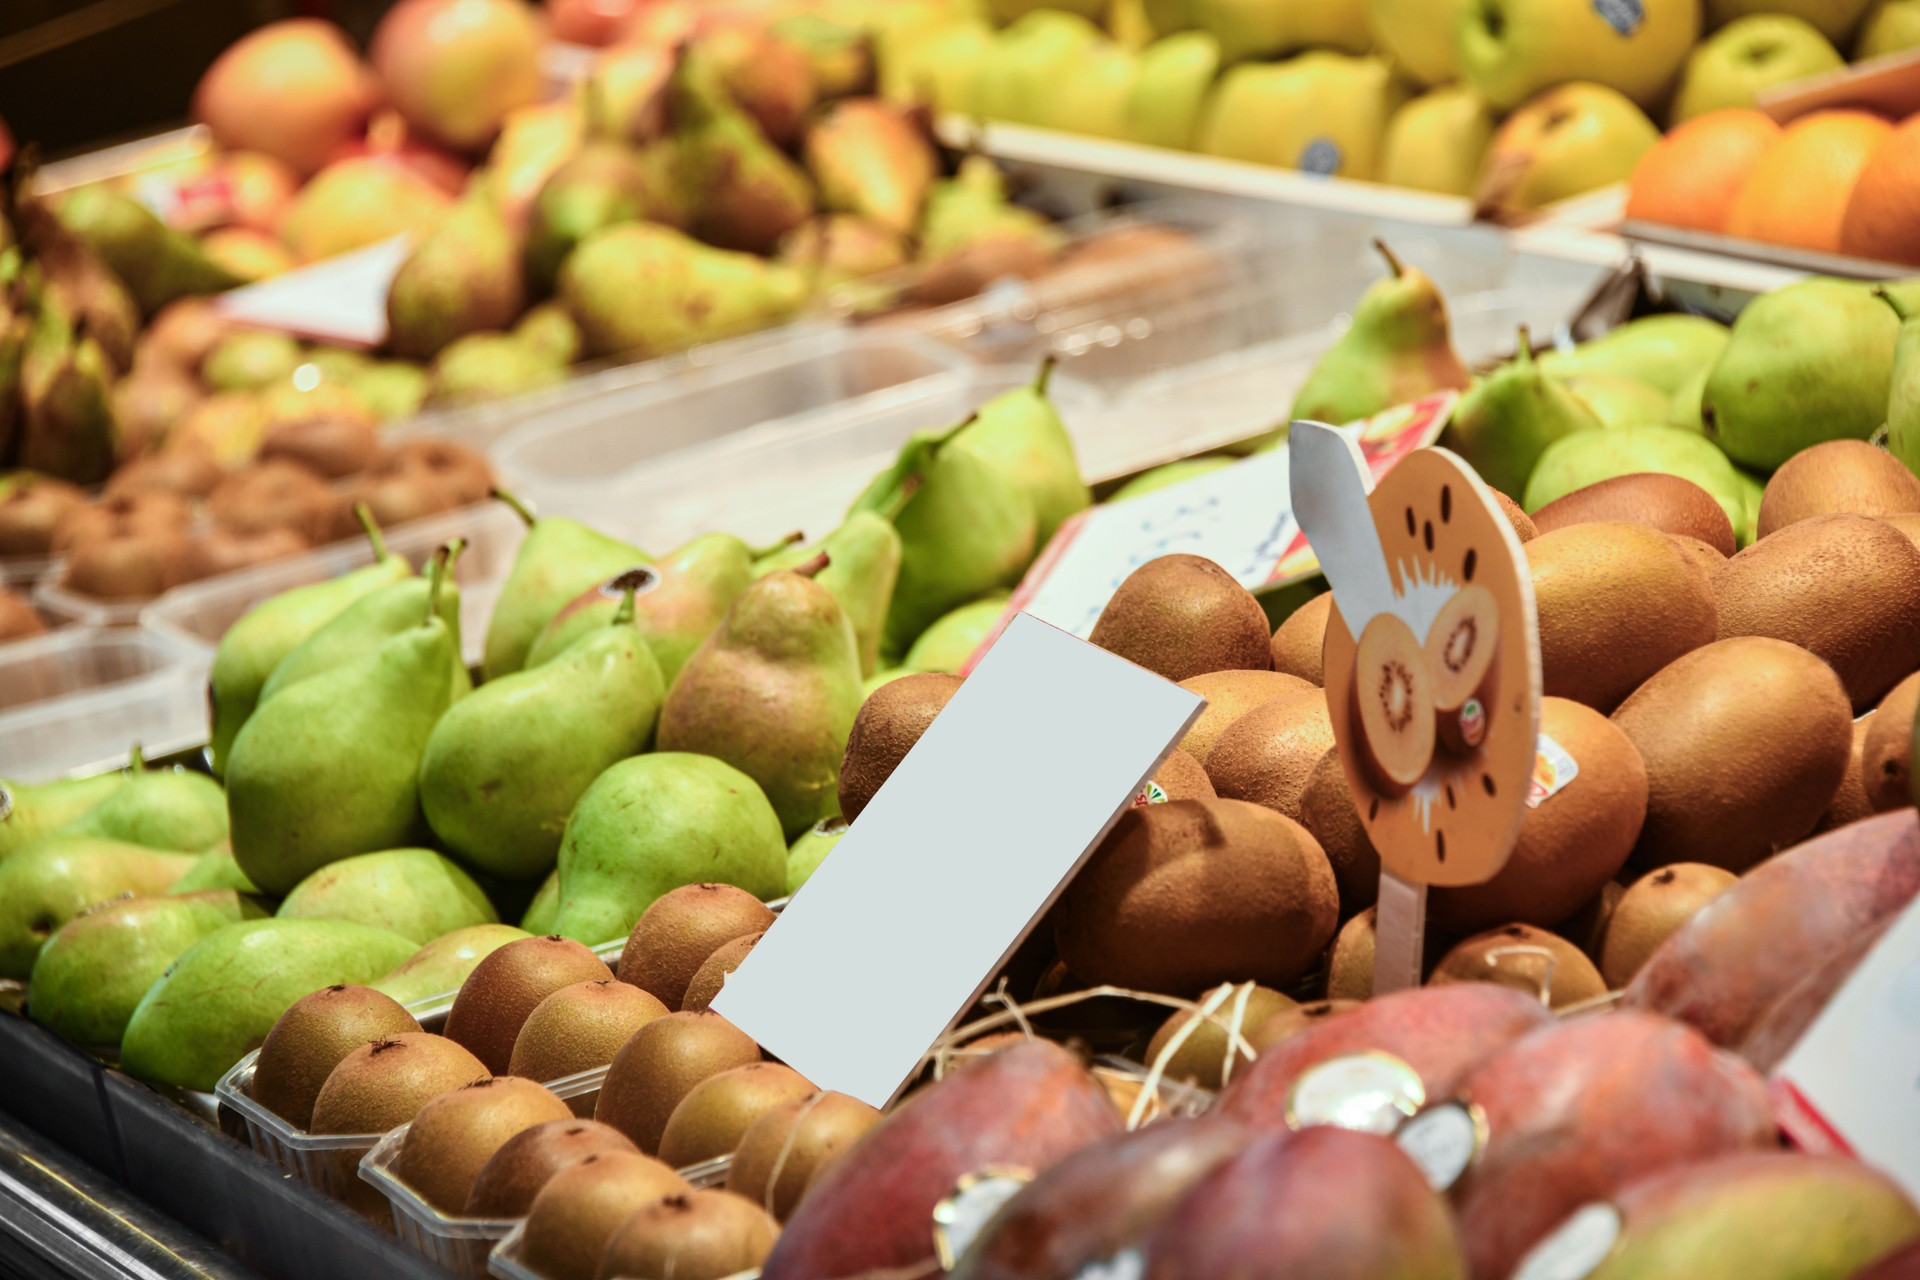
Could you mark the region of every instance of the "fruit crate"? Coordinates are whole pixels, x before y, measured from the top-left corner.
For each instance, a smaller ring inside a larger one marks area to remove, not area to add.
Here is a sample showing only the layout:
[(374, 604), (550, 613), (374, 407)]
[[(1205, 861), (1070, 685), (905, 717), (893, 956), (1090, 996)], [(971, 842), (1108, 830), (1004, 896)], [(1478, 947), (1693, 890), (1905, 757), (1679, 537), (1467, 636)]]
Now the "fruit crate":
[[(487, 1257), (487, 1272), (499, 1280), (547, 1280), (523, 1261), (523, 1253), (526, 1218), (515, 1220), (512, 1228), (493, 1248)], [(732, 1160), (730, 1154), (679, 1170), (680, 1175), (696, 1189), (718, 1188), (724, 1185)]]
[(130, 744), (141, 743), (151, 759), (191, 746), (205, 737), (208, 650), (163, 628), (74, 626), (0, 647), (0, 776), (28, 782), (75, 773), (105, 771), (125, 761)]
[(244, 1127), (248, 1145), (285, 1174), (323, 1196), (346, 1203), (369, 1214), (380, 1207), (377, 1197), (370, 1197), (357, 1175), (359, 1161), (380, 1141), (381, 1134), (316, 1135), (301, 1130), (253, 1100), (250, 1091), (259, 1050), (254, 1050), (226, 1073), (216, 1085), (215, 1095), (221, 1108), (232, 1113)]

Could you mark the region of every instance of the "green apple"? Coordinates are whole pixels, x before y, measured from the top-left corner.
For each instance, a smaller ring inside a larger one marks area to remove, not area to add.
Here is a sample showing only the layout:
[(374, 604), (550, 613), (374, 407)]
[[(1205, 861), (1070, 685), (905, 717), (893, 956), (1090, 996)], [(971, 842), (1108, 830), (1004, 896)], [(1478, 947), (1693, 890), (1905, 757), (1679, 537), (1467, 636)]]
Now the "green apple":
[(1191, 149), (1204, 101), (1221, 64), (1218, 42), (1207, 32), (1187, 31), (1163, 37), (1140, 53), (1138, 74), (1124, 109), (1122, 137), (1141, 144), (1181, 149)]
[(1854, 61), (1862, 61), (1920, 47), (1920, 0), (1878, 0), (1869, 11), (1861, 26), (1853, 52)]
[(1494, 133), (1495, 119), (1492, 109), (1471, 87), (1451, 85), (1429, 91), (1398, 109), (1386, 130), (1378, 179), (1384, 183), (1447, 195), (1472, 196), (1482, 159)]
[(1669, 118), (1673, 125), (1714, 110), (1726, 108), (1753, 108), (1762, 92), (1799, 79), (1844, 67), (1845, 61), (1821, 32), (1805, 20), (1787, 15), (1767, 14), (1739, 18), (1703, 42), (1689, 56)]
[(1819, 28), (1826, 38), (1837, 45), (1844, 43), (1859, 23), (1872, 0), (1705, 0), (1706, 17), (1709, 28), (1717, 28), (1745, 16), (1760, 13), (1785, 14), (1802, 18)]
[(1195, 147), (1203, 153), (1306, 171), (1313, 174), (1371, 181), (1376, 177), (1386, 123), (1405, 100), (1406, 91), (1382, 59), (1313, 51), (1279, 64), (1243, 64), (1228, 71), (1217, 84), (1204, 112)]
[(1549, 90), (1517, 111), (1502, 124), (1487, 151), (1481, 173), (1479, 197), (1481, 204), (1507, 216), (1525, 213), (1628, 178), (1642, 155), (1660, 139), (1659, 130), (1635, 104), (1616, 90), (1598, 84), (1574, 83)]
[(1389, 56), (1401, 75), (1423, 86), (1440, 86), (1456, 79), (1460, 75), (1455, 33), (1469, 0), (1367, 0), (1367, 22), (1378, 50)]
[(992, 53), (978, 69), (971, 83), (970, 110), (986, 118), (1028, 124), (1039, 123), (1047, 102), (1065, 78), (1069, 68), (1106, 39), (1099, 29), (1082, 17), (1061, 11), (1042, 9), (1030, 13), (999, 32)]
[(1367, 26), (1364, 0), (1186, 0), (1186, 11), (1192, 26), (1211, 33), (1219, 40), (1223, 58), (1228, 62), (1275, 57), (1309, 48), (1337, 50), (1353, 54), (1365, 53), (1372, 44)]
[(1464, 78), (1498, 108), (1511, 110), (1552, 86), (1578, 80), (1594, 82), (1618, 90), (1648, 109), (1662, 101), (1700, 32), (1700, 0), (1475, 0), (1461, 9), (1455, 44)]
[(1050, 128), (1094, 137), (1115, 138), (1124, 137), (1126, 105), (1140, 73), (1139, 58), (1132, 52), (1113, 43), (1094, 49), (1066, 67), (1065, 78), (1050, 95), (1043, 95), (1035, 123)]

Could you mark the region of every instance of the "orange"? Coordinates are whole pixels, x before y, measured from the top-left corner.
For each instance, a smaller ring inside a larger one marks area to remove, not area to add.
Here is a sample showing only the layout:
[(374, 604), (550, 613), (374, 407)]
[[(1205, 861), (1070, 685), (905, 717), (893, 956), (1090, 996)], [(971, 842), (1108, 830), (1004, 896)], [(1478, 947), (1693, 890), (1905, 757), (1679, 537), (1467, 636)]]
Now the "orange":
[(1764, 152), (1782, 137), (1782, 129), (1771, 117), (1753, 109), (1725, 109), (1702, 114), (1674, 128), (1641, 159), (1632, 177), (1626, 213), (1629, 218), (1712, 232), (1725, 232), (1733, 204)]
[(1760, 159), (1736, 201), (1726, 228), (1732, 236), (1827, 252), (1839, 252), (1841, 227), (1854, 187), (1872, 155), (1893, 130), (1887, 122), (1863, 111), (1820, 111), (1793, 122)]
[(1896, 128), (1874, 155), (1855, 187), (1842, 226), (1841, 243), (1842, 252), (1886, 261), (1920, 265), (1920, 116), (1914, 116)]

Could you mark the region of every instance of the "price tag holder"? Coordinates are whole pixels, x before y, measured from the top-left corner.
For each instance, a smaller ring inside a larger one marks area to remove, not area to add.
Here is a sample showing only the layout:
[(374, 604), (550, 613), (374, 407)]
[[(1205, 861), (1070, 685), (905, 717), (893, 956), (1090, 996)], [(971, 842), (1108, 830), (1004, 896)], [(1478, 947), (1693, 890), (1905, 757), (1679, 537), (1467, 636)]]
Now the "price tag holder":
[(928, 1048), (975, 999), (1196, 718), (1205, 699), (1031, 616), (1016, 618), (812, 877), (725, 985), (712, 1007), (817, 1085), (884, 1107), (914, 1074)]
[(1856, 1156), (1896, 1178), (1909, 1194), (1920, 1198), (1920, 900), (1913, 902), (1874, 946), (1775, 1070), (1771, 1083), (1782, 1128), (1803, 1149)]
[(403, 235), (220, 295), (215, 303), (220, 312), (233, 321), (255, 327), (287, 332), (303, 338), (357, 347), (376, 347), (386, 340), (388, 329), (386, 304), (391, 284), (412, 249), (411, 237)]

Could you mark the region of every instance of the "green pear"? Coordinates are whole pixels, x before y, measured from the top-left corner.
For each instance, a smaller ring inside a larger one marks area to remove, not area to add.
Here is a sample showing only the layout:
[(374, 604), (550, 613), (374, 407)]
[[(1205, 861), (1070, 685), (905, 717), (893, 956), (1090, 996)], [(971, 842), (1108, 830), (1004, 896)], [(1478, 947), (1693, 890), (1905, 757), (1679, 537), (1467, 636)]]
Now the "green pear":
[(1217, 83), (1197, 132), (1195, 148), (1202, 153), (1303, 171), (1318, 176), (1373, 181), (1377, 176), (1388, 121), (1407, 99), (1407, 91), (1382, 59), (1313, 51), (1278, 64), (1243, 63), (1227, 71)]
[(303, 996), (335, 984), (365, 985), (389, 971), (415, 951), (412, 941), (386, 930), (344, 921), (261, 919), (224, 925), (189, 948), (144, 995), (131, 1018), (121, 1042), (121, 1068), (138, 1079), (208, 1092), (234, 1063), (260, 1044), (283, 1012)]
[(18, 396), (20, 406), (17, 462), (22, 468), (85, 485), (104, 481), (114, 468), (120, 434), (110, 390), (116, 372), (102, 344), (84, 327), (73, 324), (57, 306), (43, 305), (19, 359)]
[(485, 644), (484, 679), (491, 680), (523, 669), (529, 650), (550, 619), (572, 599), (606, 579), (652, 561), (636, 547), (596, 531), (575, 520), (559, 517), (538, 518), (512, 495), (497, 493), (527, 524), (529, 531), (521, 544), (491, 615)]
[(1911, 471), (1920, 471), (1920, 314), (1893, 292), (1883, 288), (1876, 291), (1878, 297), (1894, 312), (1900, 323), (1886, 416), (1888, 450)]
[(662, 751), (703, 753), (729, 763), (754, 780), (771, 802), (790, 838), (838, 810), (838, 769), (861, 701), (860, 657), (852, 625), (836, 597), (810, 577), (827, 565), (824, 555), (797, 570), (779, 572), (757, 580), (738, 596), (719, 626), (688, 661), (669, 690), (660, 714), (658, 741)]
[(511, 336), (532, 352), (558, 366), (570, 365), (581, 357), (582, 337), (578, 326), (564, 308), (557, 303), (549, 302), (531, 308), (516, 325)]
[(1385, 132), (1378, 177), (1382, 183), (1446, 195), (1469, 197), (1475, 193), (1483, 158), (1494, 135), (1495, 117), (1491, 107), (1469, 87), (1448, 84), (1432, 90), (1400, 107), (1392, 117)]
[(700, 240), (723, 249), (760, 254), (772, 253), (782, 237), (814, 215), (816, 194), (805, 172), (762, 134), (758, 126), (727, 94), (715, 65), (697, 44), (684, 49), (670, 77), (667, 91), (682, 183), (694, 194), (692, 229)]
[(335, 578), (282, 592), (253, 607), (227, 630), (214, 651), (209, 687), (211, 709), (210, 756), (215, 773), (223, 776), (234, 739), (259, 702), (260, 691), (281, 661), (315, 632), (363, 596), (414, 573), (404, 558), (388, 552), (378, 530), (363, 506), (355, 509), (366, 528), (375, 562)]
[(1706, 429), (1701, 410), (1705, 387), (1713, 366), (1707, 365), (1698, 370), (1674, 395), (1670, 402), (1666, 424), (1705, 435)]
[(278, 664), (262, 688), (258, 700), (262, 706), (293, 686), (373, 652), (391, 639), (417, 626), (430, 604), (454, 637), (454, 657), (447, 674), (450, 701), (457, 701), (471, 689), (471, 678), (459, 653), (459, 593), (450, 573), (464, 543), (458, 542), (436, 549), (431, 575), (427, 579), (412, 577), (378, 588), (356, 601), (309, 637)]
[(465, 404), (510, 398), (553, 386), (565, 380), (565, 364), (517, 334), (484, 332), (459, 336), (438, 353), (427, 372), (427, 399), (435, 404)]
[(925, 103), (942, 112), (975, 114), (973, 87), (981, 70), (994, 57), (998, 46), (994, 29), (983, 21), (968, 21), (935, 27), (883, 44), (880, 65), (882, 95), (892, 102)]
[(406, 361), (388, 360), (374, 362), (351, 376), (345, 384), (380, 424), (398, 422), (417, 415), (425, 402), (430, 388), (429, 376), (420, 366)]
[(859, 215), (897, 232), (910, 233), (917, 224), (924, 201), (939, 171), (938, 158), (924, 112), (904, 110), (876, 98), (853, 98), (831, 106), (807, 131), (804, 151), (807, 168), (818, 188), (823, 209)]
[(118, 1054), (121, 1038), (142, 996), (177, 958), (196, 943), (222, 926), (262, 915), (258, 908), (229, 889), (178, 896), (142, 897), (108, 902), (68, 921), (42, 947), (34, 963), (30, 981), (32, 1018), (69, 1042)]
[(1804, 78), (1845, 68), (1847, 62), (1819, 30), (1803, 19), (1788, 14), (1764, 13), (1740, 17), (1702, 42), (1690, 53), (1668, 119), (1674, 125), (1718, 109), (1755, 109), (1762, 94)]
[(974, 113), (989, 119), (1028, 124), (1039, 124), (1060, 84), (1105, 40), (1099, 28), (1080, 16), (1038, 8), (1005, 27), (996, 38), (994, 53), (979, 66), (969, 91), (969, 107)]
[(765, 900), (780, 896), (784, 889), (787, 846), (778, 816), (755, 780), (723, 761), (706, 755), (663, 751), (619, 762), (600, 776), (581, 798), (567, 826), (558, 862), (558, 911), (551, 928), (563, 936), (593, 945), (625, 937), (652, 900), (681, 885), (702, 882), (731, 883)]
[(1157, 40), (1138, 55), (1138, 70), (1122, 109), (1121, 137), (1131, 142), (1184, 150), (1192, 148), (1203, 105), (1221, 64), (1220, 44), (1209, 32), (1182, 31)]
[(1738, 316), (1729, 340), (1708, 378), (1701, 405), (1707, 435), (1735, 462), (1768, 472), (1802, 450), (1829, 439), (1868, 438), (1885, 422), (1900, 320), (1867, 285), (1818, 278), (1802, 281), (1756, 298)]
[(42, 783), (25, 783), (0, 780), (0, 862), (61, 827), (75, 821), (116, 793), (131, 779), (128, 773), (117, 772), (85, 778), (56, 780)]
[(1736, 468), (1736, 474), (1742, 500), (1742, 513), (1740, 518), (1732, 521), (1738, 547), (1744, 547), (1754, 542), (1758, 535), (1757, 527), (1760, 505), (1764, 495), (1765, 484), (1761, 479)]
[(1440, 441), (1459, 455), (1492, 487), (1510, 496), (1524, 491), (1535, 465), (1550, 445), (1571, 434), (1602, 429), (1603, 423), (1591, 408), (1562, 384), (1544, 373), (1533, 357), (1528, 331), (1520, 328), (1516, 358), (1481, 380), (1462, 397)]
[(992, 593), (949, 612), (926, 629), (914, 642), (902, 659), (902, 666), (909, 671), (957, 673), (989, 637), (1005, 612), (1011, 594), (1003, 591)]
[(786, 865), (786, 890), (788, 894), (797, 893), (849, 828), (849, 824), (839, 817), (821, 820), (799, 836), (790, 847)]
[(906, 266), (913, 259), (907, 237), (873, 220), (850, 214), (831, 214), (803, 225), (781, 242), (778, 260), (814, 273), (821, 288), (829, 289)]
[(110, 839), (166, 851), (197, 852), (225, 839), (227, 832), (226, 798), (219, 784), (208, 777), (177, 768), (148, 769), (136, 747), (127, 783), (80, 817), (60, 828), (58, 834)]
[(806, 56), (812, 80), (822, 99), (831, 100), (871, 91), (875, 71), (871, 34), (857, 12), (834, 17), (816, 13), (802, 12), (779, 17), (768, 26), (769, 34)]
[(1061, 524), (1092, 504), (1091, 492), (1082, 477), (1071, 437), (1046, 392), (1055, 362), (1051, 356), (1044, 361), (1034, 382), (1004, 393), (986, 402), (954, 437), (950, 447), (976, 455), (1016, 481), (1031, 499), (1037, 519), (1036, 547), (1045, 547)]
[(291, 686), (261, 705), (234, 741), (227, 776), (233, 854), (244, 873), (269, 894), (283, 894), (315, 870), (348, 856), (413, 845), (424, 829), (417, 784), (420, 760), (432, 728), (450, 704), (448, 672), (459, 651), (452, 633), (429, 601), (424, 618), (372, 651)]
[(1098, 138), (1122, 139), (1127, 133), (1127, 108), (1140, 74), (1140, 60), (1134, 52), (1115, 44), (1098, 45), (1066, 68), (1064, 79), (1052, 94), (1041, 99), (1035, 123), (1046, 128)]
[(588, 235), (607, 226), (643, 220), (673, 221), (656, 215), (668, 208), (666, 195), (658, 190), (658, 178), (641, 163), (632, 149), (615, 142), (590, 141), (553, 171), (535, 197), (529, 215), (526, 252), (526, 272), (537, 290), (551, 290), (564, 259)]
[(1619, 375), (1595, 373), (1555, 379), (1585, 403), (1604, 427), (1651, 425), (1667, 425), (1671, 411), (1672, 397), (1645, 383)]
[(1857, 63), (1920, 47), (1920, 0), (1876, 0), (1867, 13), (1858, 33), (1853, 50), (1853, 58)]
[(530, 934), (545, 936), (554, 932), (559, 910), (560, 896), (560, 883), (558, 865), (541, 883), (523, 915), (520, 927)]
[(488, 683), (441, 718), (428, 740), (420, 764), (420, 799), (428, 821), (445, 846), (475, 867), (509, 879), (528, 879), (552, 868), (569, 815), (588, 786), (608, 767), (643, 750), (652, 737), (667, 685), (648, 641), (633, 625), (637, 574), (620, 581), (624, 593), (615, 614), (549, 660)]
[(105, 263), (86, 237), (70, 229), (45, 199), (32, 193), (29, 182), (16, 182), (11, 212), (22, 252), (13, 256), (16, 263), (28, 262), (29, 266), (13, 271), (37, 297), (39, 318), (69, 332), (76, 324), (99, 343), (117, 372), (130, 369), (140, 322), (139, 306), (124, 283)]
[(405, 848), (357, 855), (335, 861), (307, 876), (286, 895), (275, 914), (281, 919), (344, 920), (389, 930), (422, 945), (460, 928), (498, 923), (498, 916), (481, 887), (460, 867), (432, 849)]
[(241, 279), (213, 261), (194, 238), (166, 226), (146, 205), (106, 183), (94, 182), (70, 189), (59, 200), (58, 213), (62, 222), (88, 240), (106, 264), (124, 283), (148, 317), (179, 298), (221, 292), (242, 283)]
[(862, 703), (879, 689), (896, 680), (916, 673), (911, 669), (903, 665), (883, 668), (867, 678), (862, 685)]
[(261, 890), (241, 870), (228, 844), (224, 841), (198, 855), (191, 868), (170, 887), (168, 894), (181, 894), (228, 889), (249, 896), (261, 896)]
[(954, 177), (936, 182), (928, 195), (919, 230), (922, 261), (938, 260), (985, 240), (1028, 240), (1050, 254), (1063, 243), (1064, 235), (1037, 212), (1010, 203), (1003, 174), (989, 157), (973, 153), (963, 159)]
[(1654, 472), (1677, 475), (1704, 488), (1723, 507), (1737, 531), (1746, 519), (1746, 490), (1739, 472), (1711, 441), (1683, 429), (1661, 426), (1643, 426), (1574, 433), (1551, 444), (1540, 457), (1526, 485), (1521, 505), (1530, 512), (1585, 486), (1627, 474)]
[(1452, 344), (1445, 300), (1431, 278), (1416, 268), (1405, 267), (1380, 240), (1374, 243), (1393, 273), (1369, 287), (1355, 306), (1350, 326), (1314, 364), (1292, 405), (1289, 417), (1343, 426), (1441, 390), (1466, 388), (1471, 378)]
[(1673, 395), (1708, 369), (1724, 350), (1730, 337), (1727, 327), (1707, 318), (1683, 314), (1666, 314), (1632, 320), (1570, 350), (1554, 350), (1539, 357), (1540, 367), (1555, 377), (1564, 379), (1593, 374), (1603, 374), (1629, 378)]
[(425, 944), (390, 972), (367, 985), (404, 1005), (455, 991), (482, 959), (509, 942), (531, 936), (526, 930), (500, 923), (483, 923), (452, 930)]
[(287, 381), (306, 358), (299, 343), (284, 333), (241, 330), (228, 335), (211, 348), (201, 362), (198, 374), (211, 391), (249, 391), (276, 385)]
[(194, 857), (101, 838), (56, 836), (46, 838), (0, 862), (0, 978), (27, 978), (40, 947), (56, 929), (88, 908), (122, 895), (161, 895), (193, 866)]
[(1107, 502), (1118, 502), (1172, 486), (1193, 478), (1222, 470), (1241, 460), (1232, 456), (1212, 455), (1204, 457), (1180, 460), (1152, 468), (1132, 478), (1108, 495)]
[(836, 531), (815, 547), (792, 547), (757, 561), (754, 568), (756, 576), (798, 567), (825, 552), (829, 562), (813, 579), (834, 595), (853, 624), (863, 673), (870, 676), (877, 664), (887, 616), (898, 577), (903, 552), (900, 536), (888, 517), (868, 511), (854, 511)]
[(639, 358), (667, 353), (774, 324), (794, 314), (806, 299), (805, 279), (797, 269), (749, 254), (709, 247), (669, 228), (648, 222), (609, 226), (587, 236), (562, 264), (556, 294), (579, 326), (588, 356), (630, 355)]
[(902, 539), (901, 565), (880, 649), (888, 653), (902, 653), (922, 631), (951, 609), (994, 589), (1013, 586), (1036, 554), (1038, 520), (1031, 497), (1010, 475), (968, 450), (950, 447), (966, 423), (947, 431), (916, 433), (891, 468), (877, 477), (855, 503), (853, 510), (899, 510), (893, 521)]
[(471, 333), (504, 329), (518, 318), (526, 305), (519, 245), (491, 196), (477, 183), (416, 245), (394, 278), (387, 296), (388, 346), (400, 357), (427, 360), (456, 339)]

